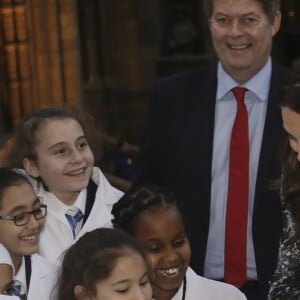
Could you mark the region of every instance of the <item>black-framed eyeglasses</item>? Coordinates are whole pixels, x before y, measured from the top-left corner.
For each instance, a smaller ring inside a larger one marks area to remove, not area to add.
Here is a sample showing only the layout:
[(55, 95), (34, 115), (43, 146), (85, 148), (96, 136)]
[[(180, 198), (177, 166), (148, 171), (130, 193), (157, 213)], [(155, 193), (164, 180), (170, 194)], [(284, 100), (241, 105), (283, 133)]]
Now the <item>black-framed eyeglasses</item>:
[(23, 213), (15, 216), (0, 216), (0, 219), (5, 220), (13, 220), (16, 226), (22, 226), (28, 224), (32, 214), (36, 220), (39, 220), (43, 218), (47, 215), (47, 205), (42, 204), (41, 206), (37, 208), (32, 211)]

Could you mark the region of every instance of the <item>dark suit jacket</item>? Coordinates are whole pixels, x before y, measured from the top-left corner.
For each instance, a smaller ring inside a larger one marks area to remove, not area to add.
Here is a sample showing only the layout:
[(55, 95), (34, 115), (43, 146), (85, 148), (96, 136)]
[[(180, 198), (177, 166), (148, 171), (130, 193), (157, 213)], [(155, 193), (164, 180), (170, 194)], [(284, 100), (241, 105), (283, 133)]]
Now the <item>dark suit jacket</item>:
[[(188, 72), (163, 79), (157, 82), (153, 90), (153, 98), (150, 106), (149, 115), (142, 146), (141, 165), (141, 175), (138, 182), (151, 182), (164, 185), (176, 192), (183, 215), (192, 250), (192, 257), (191, 266), (197, 273), (202, 274), (205, 256), (209, 225), (210, 207), (212, 153), (215, 110), (215, 102), (217, 86), (217, 64), (205, 66), (200, 70)], [(277, 257), (281, 227), (281, 210), (278, 192), (270, 190), (267, 186), (270, 180), (280, 178), (280, 167), (277, 150), (282, 131), (280, 108), (276, 103), (276, 90), (287, 72), (277, 64), (273, 62), (270, 95), (266, 118), (258, 171), (254, 204), (253, 227), (253, 236), (258, 278), (267, 293), (268, 283), (275, 268)]]

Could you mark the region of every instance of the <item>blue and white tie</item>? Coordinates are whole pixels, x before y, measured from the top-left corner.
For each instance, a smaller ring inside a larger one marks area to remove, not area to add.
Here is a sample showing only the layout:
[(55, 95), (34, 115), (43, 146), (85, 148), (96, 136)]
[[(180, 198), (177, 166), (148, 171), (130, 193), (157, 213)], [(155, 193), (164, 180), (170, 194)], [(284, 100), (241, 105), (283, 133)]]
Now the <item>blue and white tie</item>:
[(83, 214), (79, 208), (78, 210), (74, 215), (74, 210), (68, 210), (66, 214), (65, 215), (69, 223), (72, 230), (73, 236), (75, 240), (76, 234), (76, 229), (77, 225), (82, 219), (84, 215)]
[(12, 287), (12, 294), (16, 296), (20, 296), (21, 294), (21, 285), (19, 284), (14, 284)]

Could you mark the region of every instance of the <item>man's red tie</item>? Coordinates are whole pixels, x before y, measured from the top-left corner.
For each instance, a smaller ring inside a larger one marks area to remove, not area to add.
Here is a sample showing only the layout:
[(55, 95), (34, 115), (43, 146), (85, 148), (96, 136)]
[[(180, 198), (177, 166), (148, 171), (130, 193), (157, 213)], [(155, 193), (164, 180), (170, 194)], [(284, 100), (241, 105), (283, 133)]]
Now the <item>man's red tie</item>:
[(225, 251), (224, 274), (224, 281), (234, 285), (239, 288), (243, 286), (247, 279), (246, 261), (247, 243), (248, 198), (249, 184), (249, 148), (248, 125), (248, 115), (247, 108), (244, 102), (245, 88), (235, 87), (232, 90), (237, 102), (237, 108), (236, 117), (233, 126), (230, 145), (229, 170), (228, 196), (227, 203), (225, 237)]

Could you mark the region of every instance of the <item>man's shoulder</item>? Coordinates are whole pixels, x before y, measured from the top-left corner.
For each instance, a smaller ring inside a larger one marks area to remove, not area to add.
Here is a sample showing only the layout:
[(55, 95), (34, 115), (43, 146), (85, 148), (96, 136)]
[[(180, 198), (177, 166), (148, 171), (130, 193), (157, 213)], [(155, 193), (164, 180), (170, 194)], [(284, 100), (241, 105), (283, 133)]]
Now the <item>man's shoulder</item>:
[(277, 76), (282, 79), (283, 76), (287, 75), (289, 71), (287, 70), (289, 69), (284, 66), (278, 63), (277, 61), (273, 60), (272, 61), (272, 77)]
[(185, 71), (173, 74), (168, 76), (162, 77), (157, 80), (155, 84), (156, 86), (169, 85), (177, 85), (175, 86), (182, 84), (193, 84), (194, 82), (198, 82), (201, 80), (211, 78), (217, 78), (217, 65), (216, 61), (211, 63), (207, 64), (200, 67), (196, 69)]

